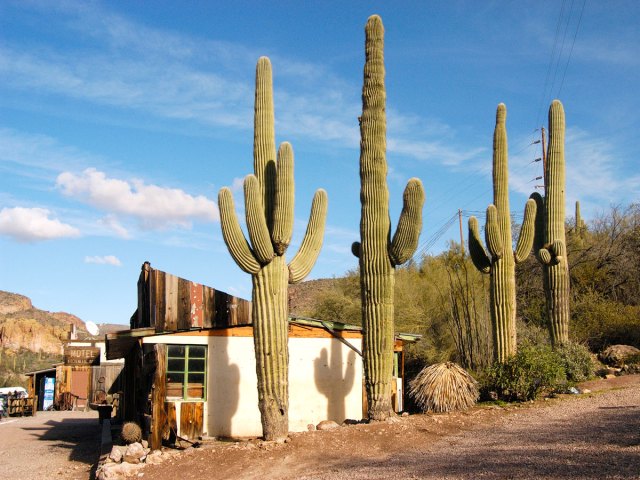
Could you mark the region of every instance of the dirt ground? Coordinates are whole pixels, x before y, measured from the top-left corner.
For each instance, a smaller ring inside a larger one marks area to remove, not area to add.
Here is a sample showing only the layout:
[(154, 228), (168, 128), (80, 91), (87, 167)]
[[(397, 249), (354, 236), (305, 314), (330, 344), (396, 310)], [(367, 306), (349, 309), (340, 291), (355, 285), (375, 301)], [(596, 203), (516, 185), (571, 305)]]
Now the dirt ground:
[(402, 416), (394, 423), (349, 426), (334, 430), (292, 434), (287, 444), (276, 444), (252, 440), (240, 443), (210, 442), (197, 449), (188, 448), (160, 465), (147, 465), (143, 471), (145, 480), (170, 479), (337, 479), (540, 479), (640, 479), (640, 375), (593, 381), (583, 385), (593, 391), (585, 395), (569, 395), (519, 406), (497, 407), (478, 407), (463, 413)]
[(52, 479), (71, 480), (87, 480), (99, 458), (100, 438), (101, 429), (99, 425), (97, 412), (73, 412), (55, 411), (53, 412), (38, 412), (34, 417), (19, 417), (3, 418), (0, 422), (0, 479), (31, 480), (48, 480)]

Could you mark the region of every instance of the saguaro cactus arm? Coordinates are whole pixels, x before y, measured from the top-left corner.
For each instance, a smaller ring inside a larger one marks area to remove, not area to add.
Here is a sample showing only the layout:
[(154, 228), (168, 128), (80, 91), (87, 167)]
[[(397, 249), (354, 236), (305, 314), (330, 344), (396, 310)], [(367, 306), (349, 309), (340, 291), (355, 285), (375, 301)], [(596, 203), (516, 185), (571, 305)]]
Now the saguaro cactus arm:
[(248, 175), (245, 179), (244, 186), (246, 221), (247, 228), (256, 258), (260, 263), (265, 264), (269, 263), (274, 257), (274, 250), (272, 245), (269, 231), (264, 213), (261, 197), (261, 191), (258, 179), (255, 175)]
[(514, 254), (515, 262), (519, 263), (525, 260), (529, 255), (532, 249), (535, 233), (535, 221), (537, 208), (536, 203), (533, 199), (529, 199), (525, 205), (524, 218), (520, 231), (519, 237)]
[(308, 275), (316, 261), (319, 254), (322, 243), (324, 232), (328, 202), (327, 195), (323, 189), (318, 189), (315, 194), (313, 199), (309, 221), (307, 227), (303, 241), (297, 253), (288, 265), (289, 271), (289, 283), (298, 283)]
[(275, 186), (275, 167), (276, 157), (274, 115), (272, 70), (271, 63), (268, 57), (260, 57), (256, 66), (256, 80), (254, 114), (254, 173), (258, 179), (261, 190), (262, 202), (267, 225), (272, 228), (273, 203)]
[(278, 151), (278, 158), (276, 176), (275, 197), (273, 219), (273, 226), (272, 239), (275, 251), (278, 255), (282, 255), (290, 243), (292, 235), (294, 222), (294, 184), (293, 171), (294, 162), (293, 150), (291, 146), (288, 142), (283, 142)]
[(493, 205), (489, 205), (486, 212), (485, 237), (487, 248), (492, 256), (496, 258), (500, 258), (503, 256), (505, 247), (502, 237), (502, 233), (498, 221), (498, 213), (497, 208)]
[(391, 243), (389, 250), (391, 260), (394, 265), (400, 265), (406, 262), (415, 252), (418, 245), (418, 241), (422, 225), (422, 209), (424, 204), (425, 196), (422, 182), (417, 178), (411, 178), (408, 183), (403, 194), (403, 207), (395, 234)]
[(220, 190), (218, 198), (222, 231), (224, 240), (232, 257), (239, 267), (244, 271), (251, 274), (255, 274), (260, 270), (261, 266), (255, 257), (242, 231), (236, 214), (232, 194), (228, 188), (225, 187)]
[(478, 222), (475, 216), (470, 217), (468, 222), (469, 232), (468, 239), (469, 237), (469, 250), (472, 261), (478, 270), (482, 273), (489, 274), (491, 270), (491, 261), (480, 239)]

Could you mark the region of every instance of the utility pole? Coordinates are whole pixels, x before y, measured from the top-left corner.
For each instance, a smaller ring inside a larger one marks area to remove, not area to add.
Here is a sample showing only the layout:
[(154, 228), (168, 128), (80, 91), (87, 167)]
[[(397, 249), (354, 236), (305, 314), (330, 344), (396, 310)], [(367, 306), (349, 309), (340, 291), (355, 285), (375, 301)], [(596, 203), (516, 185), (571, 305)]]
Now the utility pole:
[(542, 153), (543, 173), (544, 185), (546, 186), (547, 185), (546, 172), (546, 159), (545, 138), (545, 131), (544, 127), (541, 127), (541, 141)]
[(463, 230), (462, 223), (462, 210), (458, 209), (459, 225), (460, 233), (460, 237), (461, 251), (463, 258), (465, 253), (464, 244)]

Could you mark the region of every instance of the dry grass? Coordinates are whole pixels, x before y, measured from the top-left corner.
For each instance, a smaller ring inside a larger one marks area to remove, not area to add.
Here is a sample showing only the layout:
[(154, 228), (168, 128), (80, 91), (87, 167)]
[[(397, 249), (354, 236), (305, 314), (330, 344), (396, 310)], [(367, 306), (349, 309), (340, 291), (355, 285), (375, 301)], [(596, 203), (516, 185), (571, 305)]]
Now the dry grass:
[(464, 410), (474, 405), (478, 398), (479, 394), (476, 380), (465, 370), (453, 362), (447, 362), (432, 365), (423, 369), (410, 384), (410, 394), (421, 408), (426, 412), (447, 412), (457, 410)]

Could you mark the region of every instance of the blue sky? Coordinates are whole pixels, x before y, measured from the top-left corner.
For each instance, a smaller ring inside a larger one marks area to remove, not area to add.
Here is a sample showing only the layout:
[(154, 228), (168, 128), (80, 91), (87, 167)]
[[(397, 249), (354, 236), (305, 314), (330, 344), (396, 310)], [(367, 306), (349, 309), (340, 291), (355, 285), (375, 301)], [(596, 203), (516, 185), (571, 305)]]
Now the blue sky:
[(358, 123), (364, 55), (364, 24), (371, 13), (381, 14), (386, 30), (389, 189), (392, 221), (397, 222), (404, 185), (409, 177), (421, 177), (427, 191), (420, 251), (438, 252), (459, 235), (456, 225), (437, 235), (458, 210), (483, 212), (491, 201), (491, 144), (497, 103), (507, 104), (512, 212), (517, 220), (541, 170), (535, 129), (546, 123), (546, 111), (553, 97), (562, 99), (567, 117), (567, 213), (578, 198), (587, 221), (614, 204), (627, 204), (639, 200), (640, 58), (640, 4), (635, 1), (428, 2), (244, 1), (228, 2), (122, 1), (100, 2), (5, 0), (0, 3), (0, 289), (28, 295), (40, 309), (67, 311), (97, 323), (126, 323), (136, 307), (136, 281), (142, 263), (249, 299), (251, 279), (234, 264), (221, 238), (217, 207), (218, 189), (233, 186), (237, 205), (242, 205), (241, 179), (252, 170), (252, 113), (255, 64), (260, 55), (269, 55), (274, 69), (276, 142), (291, 141), (295, 152), (296, 228), (289, 258), (293, 256), (304, 233), (313, 192), (321, 186), (329, 193), (329, 210), (323, 251), (309, 278), (338, 276), (358, 265), (349, 248), (359, 235)]

